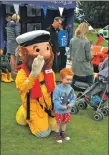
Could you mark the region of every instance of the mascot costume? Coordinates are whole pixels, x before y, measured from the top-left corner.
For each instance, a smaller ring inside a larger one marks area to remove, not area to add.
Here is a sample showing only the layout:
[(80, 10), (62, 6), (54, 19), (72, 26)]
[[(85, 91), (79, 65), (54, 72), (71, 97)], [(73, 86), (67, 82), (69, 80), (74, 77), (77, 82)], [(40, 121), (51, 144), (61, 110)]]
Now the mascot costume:
[(21, 96), (22, 104), (18, 110), (16, 114), (16, 119), (17, 123), (21, 125), (26, 125), (27, 123), (32, 133), (33, 134), (38, 137), (47, 137), (53, 129), (54, 131), (55, 129), (56, 121), (54, 116), (52, 103), (52, 93), (56, 85), (54, 72), (52, 71), (53, 55), (52, 49), (50, 45), (50, 33), (46, 31), (42, 30), (36, 30), (34, 31), (28, 32), (17, 37), (16, 40), (19, 45), (18, 52), (18, 53), (22, 60), (22, 65), (19, 66), (19, 70), (16, 77), (16, 87), (19, 91)]

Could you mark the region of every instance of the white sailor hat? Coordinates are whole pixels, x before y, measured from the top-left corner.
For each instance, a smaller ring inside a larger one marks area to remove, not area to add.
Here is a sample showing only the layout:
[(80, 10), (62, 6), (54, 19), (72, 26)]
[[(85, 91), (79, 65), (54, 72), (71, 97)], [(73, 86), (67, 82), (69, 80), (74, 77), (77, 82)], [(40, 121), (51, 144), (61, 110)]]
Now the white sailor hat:
[(17, 43), (20, 45), (25, 47), (36, 43), (47, 42), (51, 41), (50, 40), (50, 33), (48, 31), (42, 30), (33, 30), (35, 31), (28, 32), (21, 35), (16, 38)]

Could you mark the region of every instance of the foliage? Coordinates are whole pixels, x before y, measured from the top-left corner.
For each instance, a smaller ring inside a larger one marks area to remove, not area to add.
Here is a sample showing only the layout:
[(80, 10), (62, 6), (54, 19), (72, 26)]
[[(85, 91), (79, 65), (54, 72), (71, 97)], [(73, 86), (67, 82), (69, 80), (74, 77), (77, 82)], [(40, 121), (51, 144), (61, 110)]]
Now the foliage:
[(102, 28), (109, 24), (108, 12), (109, 8), (109, 2), (107, 1), (80, 1), (82, 2), (78, 3), (78, 6), (80, 10), (79, 13), (82, 15), (84, 15), (84, 19), (89, 22), (92, 26), (97, 28), (100, 27)]

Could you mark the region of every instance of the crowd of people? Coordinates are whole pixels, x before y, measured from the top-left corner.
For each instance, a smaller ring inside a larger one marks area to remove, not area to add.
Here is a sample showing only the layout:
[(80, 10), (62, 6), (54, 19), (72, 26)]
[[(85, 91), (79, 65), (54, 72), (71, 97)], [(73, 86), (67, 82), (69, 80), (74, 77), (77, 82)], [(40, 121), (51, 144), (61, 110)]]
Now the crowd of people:
[[(50, 41), (52, 48), (54, 56), (54, 59), (52, 68), (55, 73), (66, 67), (67, 56), (66, 51), (66, 47), (69, 47), (70, 49), (70, 54), (72, 61), (72, 70), (75, 74), (73, 80), (72, 86), (74, 85), (75, 81), (75, 80), (79, 80), (86, 81), (91, 84), (93, 81), (93, 67), (91, 63), (92, 55), (91, 50), (90, 43), (86, 37), (86, 36), (88, 32), (88, 24), (86, 23), (81, 23), (75, 31), (75, 35), (70, 41), (69, 38), (69, 32), (66, 26), (61, 17), (55, 17), (53, 23), (45, 30), (50, 32), (51, 39)], [(7, 22), (6, 29), (7, 39), (6, 49), (7, 49), (6, 53), (10, 58), (10, 63), (11, 67), (12, 75), (16, 74), (16, 66), (18, 63), (18, 55), (17, 53), (18, 45), (16, 41), (16, 37), (20, 35), (21, 33), (19, 19), (20, 21), (20, 16), (16, 14), (13, 15), (6, 18)]]

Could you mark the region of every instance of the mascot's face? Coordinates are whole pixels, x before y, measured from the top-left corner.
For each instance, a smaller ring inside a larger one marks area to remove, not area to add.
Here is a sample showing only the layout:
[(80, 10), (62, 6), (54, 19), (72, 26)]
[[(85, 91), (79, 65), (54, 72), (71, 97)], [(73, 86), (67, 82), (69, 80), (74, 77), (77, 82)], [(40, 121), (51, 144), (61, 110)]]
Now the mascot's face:
[[(50, 55), (50, 50), (51, 50), (50, 46), (48, 42), (43, 42), (45, 43), (39, 43), (32, 45), (31, 45), (27, 47), (27, 48), (29, 52), (30, 50), (29, 55), (33, 55), (31, 56), (35, 57), (39, 55), (43, 56), (45, 60), (48, 60), (49, 59), (51, 54)], [(32, 52), (31, 53), (31, 51), (32, 51)]]
[(35, 44), (25, 47), (19, 47), (19, 55), (21, 56), (23, 64), (25, 64), (29, 71), (31, 70), (31, 68), (34, 58), (38, 56), (39, 55), (43, 56), (45, 61), (45, 63), (43, 69), (46, 69), (48, 67), (52, 67), (53, 60), (54, 56), (53, 58), (53, 53), (51, 49), (51, 47), (49, 43), (50, 42), (44, 42)]

